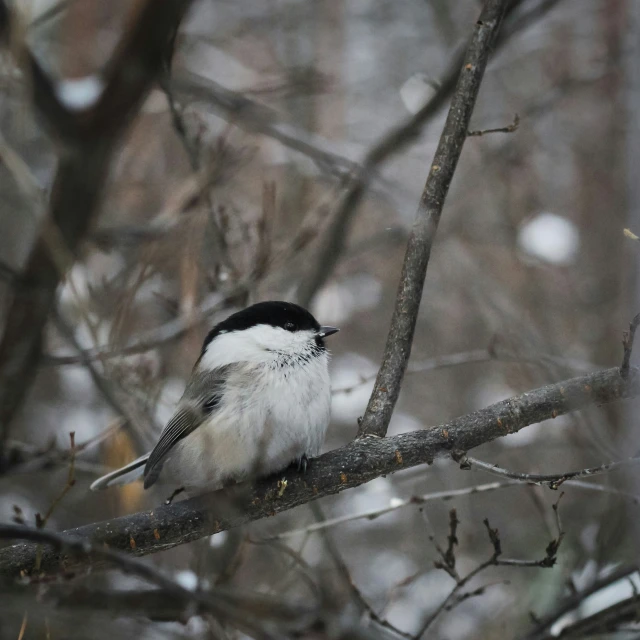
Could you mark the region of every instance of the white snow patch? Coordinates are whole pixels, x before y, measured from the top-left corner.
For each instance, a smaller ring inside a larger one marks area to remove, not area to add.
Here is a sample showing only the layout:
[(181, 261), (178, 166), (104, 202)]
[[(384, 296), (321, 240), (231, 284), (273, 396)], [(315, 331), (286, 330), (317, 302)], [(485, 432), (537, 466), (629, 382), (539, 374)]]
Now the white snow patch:
[(579, 233), (575, 224), (564, 217), (548, 212), (544, 212), (523, 223), (518, 232), (518, 246), (525, 254), (540, 261), (555, 265), (568, 265), (574, 261), (579, 249)]
[(405, 106), (410, 113), (415, 114), (429, 102), (438, 89), (438, 83), (426, 73), (420, 72), (412, 74), (399, 90), (400, 96)]
[(223, 546), (228, 536), (228, 531), (222, 531), (218, 533), (210, 536), (209, 543), (210, 547), (214, 548), (218, 548)]
[(66, 79), (60, 81), (56, 87), (56, 93), (58, 98), (67, 109), (74, 111), (80, 111), (88, 109), (96, 103), (101, 95), (105, 87), (102, 79), (95, 75), (91, 75), (82, 78)]
[(184, 570), (176, 573), (175, 576), (175, 580), (183, 587), (191, 591), (195, 591), (197, 587), (199, 582), (198, 577), (193, 571), (189, 570)]

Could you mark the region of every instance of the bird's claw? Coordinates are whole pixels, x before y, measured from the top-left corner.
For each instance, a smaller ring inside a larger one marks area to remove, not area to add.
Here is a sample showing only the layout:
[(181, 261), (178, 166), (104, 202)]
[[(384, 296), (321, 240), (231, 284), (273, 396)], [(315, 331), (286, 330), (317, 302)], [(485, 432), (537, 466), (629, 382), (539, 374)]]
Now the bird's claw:
[(164, 504), (166, 505), (170, 505), (176, 496), (180, 494), (185, 491), (185, 487), (180, 487), (173, 491), (171, 495), (166, 499)]
[(306, 454), (303, 454), (301, 458), (297, 460), (297, 470), (302, 473), (306, 475), (308, 464), (308, 458)]

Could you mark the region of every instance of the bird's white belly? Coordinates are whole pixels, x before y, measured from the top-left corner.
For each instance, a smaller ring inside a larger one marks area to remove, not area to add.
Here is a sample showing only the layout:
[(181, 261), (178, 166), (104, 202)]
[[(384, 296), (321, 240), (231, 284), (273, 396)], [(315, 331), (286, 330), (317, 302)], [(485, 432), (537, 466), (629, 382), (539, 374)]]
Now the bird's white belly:
[(255, 368), (238, 373), (239, 379), (230, 381), (224, 396), (224, 401), (209, 419), (176, 445), (164, 469), (191, 494), (214, 490), (231, 481), (239, 481), (251, 476), (264, 476), (281, 470), (304, 455), (312, 458), (320, 452), (330, 417), (330, 387), (325, 354), (301, 366), (275, 369)]

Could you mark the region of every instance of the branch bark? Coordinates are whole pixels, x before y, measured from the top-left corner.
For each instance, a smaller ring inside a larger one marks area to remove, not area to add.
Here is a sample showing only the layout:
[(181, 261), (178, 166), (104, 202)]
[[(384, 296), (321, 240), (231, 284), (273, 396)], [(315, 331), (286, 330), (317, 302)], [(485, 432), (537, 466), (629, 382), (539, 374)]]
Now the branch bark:
[[(277, 478), (263, 480), (252, 486), (245, 484), (228, 491), (222, 491), (147, 511), (81, 527), (64, 532), (70, 536), (138, 555), (151, 554), (282, 512), (315, 499), (361, 485), (376, 478), (418, 465), (432, 463), (435, 458), (469, 450), (538, 422), (580, 409), (640, 395), (640, 371), (632, 367), (626, 380), (621, 377), (619, 368), (613, 368), (536, 389), (458, 418), (436, 427), (392, 437), (359, 439), (340, 449), (329, 452), (312, 461), (306, 476), (289, 469)], [(34, 566), (36, 545), (21, 544), (0, 550), (0, 575), (13, 576), (30, 573)], [(47, 548), (42, 554), (41, 569), (47, 573), (73, 567), (83, 562)]]
[(509, 0), (487, 0), (478, 20), (460, 72), (444, 128), (431, 166), (406, 249), (393, 315), (381, 366), (364, 416), (360, 424), (358, 436), (373, 435), (381, 437), (385, 436), (398, 397), (409, 358), (431, 250), (448, 191), (469, 130), (469, 124), (493, 43), (499, 30)]

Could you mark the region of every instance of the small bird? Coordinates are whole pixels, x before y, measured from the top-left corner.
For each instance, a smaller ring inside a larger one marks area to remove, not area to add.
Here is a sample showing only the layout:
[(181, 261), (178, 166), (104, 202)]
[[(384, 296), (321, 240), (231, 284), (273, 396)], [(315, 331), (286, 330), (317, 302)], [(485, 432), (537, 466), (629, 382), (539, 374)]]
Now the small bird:
[(339, 331), (336, 327), (320, 326), (311, 313), (295, 304), (277, 300), (255, 304), (230, 316), (212, 329), (206, 338), (183, 395), (153, 450), (127, 465), (96, 480), (90, 487), (95, 491), (119, 484), (126, 484), (143, 475), (145, 489), (151, 487), (163, 471), (177, 485), (174, 495), (184, 490), (188, 495), (198, 495), (248, 478), (270, 475), (295, 463), (306, 469), (307, 459), (316, 456), (320, 451), (329, 422), (331, 398), (328, 366), (329, 356), (323, 339)]

